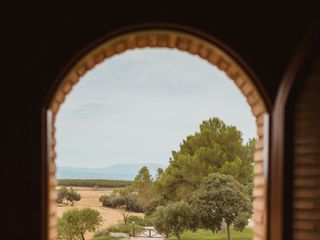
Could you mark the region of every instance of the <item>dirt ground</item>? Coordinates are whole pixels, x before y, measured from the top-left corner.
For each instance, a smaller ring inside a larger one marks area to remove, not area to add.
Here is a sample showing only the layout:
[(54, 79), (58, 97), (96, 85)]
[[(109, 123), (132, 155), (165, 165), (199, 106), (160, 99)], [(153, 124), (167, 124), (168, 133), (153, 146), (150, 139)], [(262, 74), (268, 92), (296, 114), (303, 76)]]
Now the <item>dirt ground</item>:
[[(98, 210), (103, 218), (103, 222), (101, 228), (105, 228), (109, 226), (117, 223), (122, 220), (122, 216), (120, 211), (114, 209), (103, 207), (99, 201), (99, 197), (103, 195), (110, 195), (113, 190), (112, 188), (99, 188), (97, 189), (93, 188), (77, 187), (73, 187), (81, 196), (81, 200), (75, 203), (73, 207), (64, 205), (58, 205), (58, 210), (57, 214), (60, 218), (65, 210), (76, 207), (77, 208), (89, 207)], [(87, 233), (85, 237), (89, 240), (93, 235), (93, 233)], [(131, 213), (131, 215), (142, 216), (144, 215), (141, 213)]]

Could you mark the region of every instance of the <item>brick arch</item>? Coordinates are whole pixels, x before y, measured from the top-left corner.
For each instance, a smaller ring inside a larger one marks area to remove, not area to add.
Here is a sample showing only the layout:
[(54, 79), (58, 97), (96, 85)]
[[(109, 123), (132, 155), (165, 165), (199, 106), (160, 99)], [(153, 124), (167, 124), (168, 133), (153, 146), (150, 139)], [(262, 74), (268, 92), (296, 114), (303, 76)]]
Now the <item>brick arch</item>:
[(227, 53), (219, 43), (201, 38), (189, 33), (182, 31), (170, 30), (145, 30), (135, 31), (119, 35), (108, 40), (97, 46), (80, 58), (67, 72), (63, 77), (55, 91), (50, 101), (48, 109), (48, 216), (48, 239), (52, 240), (56, 240), (56, 195), (55, 188), (57, 184), (55, 176), (56, 170), (55, 160), (56, 156), (55, 145), (56, 145), (55, 132), (55, 120), (61, 105), (64, 102), (66, 97), (84, 74), (106, 59), (130, 49), (151, 47), (173, 48), (199, 56), (226, 73), (229, 78), (237, 85), (247, 100), (252, 112), (256, 119), (258, 140), (256, 146), (254, 173), (254, 200), (253, 204), (255, 209), (253, 220), (255, 225), (254, 230), (254, 239), (264, 239), (266, 236), (266, 186), (267, 181), (265, 164), (267, 160), (267, 151), (266, 116), (268, 116), (268, 111), (266, 101), (263, 97), (261, 92), (257, 87), (250, 74), (248, 69), (244, 67), (231, 54)]

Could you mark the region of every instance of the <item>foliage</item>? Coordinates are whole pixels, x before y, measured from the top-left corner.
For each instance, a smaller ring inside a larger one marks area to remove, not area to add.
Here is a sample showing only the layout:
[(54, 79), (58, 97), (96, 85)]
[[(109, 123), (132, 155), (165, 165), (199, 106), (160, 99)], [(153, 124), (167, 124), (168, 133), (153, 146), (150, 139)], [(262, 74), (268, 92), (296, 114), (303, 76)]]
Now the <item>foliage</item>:
[(62, 187), (58, 189), (57, 194), (57, 203), (63, 203), (63, 201), (66, 197), (68, 193), (68, 191), (67, 187)]
[(136, 222), (134, 223), (142, 226), (152, 226), (153, 224), (153, 219), (150, 217), (143, 217), (131, 215), (130, 217), (129, 215), (129, 220), (128, 218), (129, 223)]
[(75, 208), (66, 211), (61, 218), (58, 219), (58, 240), (76, 240), (80, 239), (85, 240), (84, 236), (85, 232), (93, 232), (100, 226), (102, 222), (102, 218), (97, 210), (89, 208), (77, 209), (79, 208)]
[[(227, 239), (225, 233), (213, 233), (210, 231), (203, 229), (199, 229), (195, 232), (189, 231), (185, 231), (181, 236), (181, 240), (213, 240), (211, 239), (218, 240), (225, 240)], [(253, 233), (252, 229), (248, 228), (246, 228), (243, 232), (239, 232), (232, 230), (231, 231), (232, 236), (233, 236), (232, 240), (252, 240), (253, 238)], [(171, 240), (176, 239), (173, 237), (168, 238)]]
[(119, 240), (119, 238), (106, 236), (98, 236), (100, 237), (95, 237), (92, 239), (90, 240)]
[(94, 238), (102, 237), (106, 236), (105, 237), (109, 236), (110, 233), (108, 229), (107, 228), (103, 228), (101, 229), (97, 229), (99, 230), (95, 231), (94, 236)]
[[(128, 233), (131, 237), (132, 235), (133, 230), (133, 226), (132, 224), (128, 224), (126, 225), (123, 223), (118, 223), (120, 224), (112, 225), (107, 228), (108, 232), (115, 232)], [(135, 224), (134, 223), (135, 233), (136, 234), (140, 234), (138, 233), (142, 232), (143, 228), (141, 225)]]
[(230, 239), (230, 235), (229, 228), (232, 223), (237, 223), (237, 230), (243, 230), (245, 226), (244, 222), (245, 218), (249, 218), (252, 213), (252, 208), (251, 201), (243, 186), (231, 176), (217, 173), (213, 173), (204, 179), (198, 190), (193, 194), (192, 201), (192, 205), (198, 216), (203, 227), (209, 229), (213, 232), (219, 231), (223, 222), (225, 222), (227, 226), (228, 239)]
[(191, 206), (187, 203), (183, 201), (171, 203), (165, 206), (158, 206), (156, 210), (153, 215), (154, 225), (155, 229), (160, 233), (165, 235), (167, 238), (169, 235), (173, 235), (180, 239), (180, 235), (187, 229), (195, 229), (195, 216), (193, 213)]
[(129, 221), (129, 212), (127, 210), (127, 206), (125, 205), (123, 205), (119, 207), (120, 212), (121, 211), (124, 224), (127, 225)]
[(70, 188), (70, 190), (69, 188), (66, 196), (67, 202), (70, 201), (72, 206), (73, 206), (74, 202), (75, 201), (79, 201), (81, 198), (80, 194), (76, 192), (73, 188)]
[(151, 203), (153, 196), (153, 192), (152, 187), (153, 183), (152, 182), (153, 180), (150, 174), (149, 169), (145, 166), (144, 165), (139, 171), (132, 184), (131, 189), (131, 190), (137, 201), (144, 209)]
[(135, 212), (143, 212), (143, 208), (142, 207), (137, 201), (133, 195), (125, 190), (114, 190), (112, 194), (110, 196), (106, 195), (102, 195), (99, 199), (99, 203), (100, 201), (104, 207), (108, 207), (116, 209), (123, 208), (121, 207), (125, 206), (125, 210)]
[(68, 202), (66, 203), (71, 202), (71, 206), (73, 206), (74, 202), (75, 201), (79, 201), (81, 198), (80, 194), (77, 193), (73, 188), (61, 187), (58, 191), (57, 203), (63, 203), (64, 199), (68, 200), (66, 201)]
[(58, 182), (58, 186), (64, 186), (83, 187), (98, 187), (113, 188), (117, 188), (126, 187), (130, 185), (131, 185), (132, 181), (120, 180), (116, 180), (98, 179), (59, 179)]
[[(202, 179), (212, 173), (223, 173), (232, 176), (242, 184), (246, 186), (252, 183), (253, 173), (253, 157), (255, 149), (255, 139), (251, 139), (245, 144), (242, 138), (242, 133), (235, 127), (230, 125), (226, 125), (223, 121), (217, 118), (213, 118), (203, 122), (200, 126), (200, 131), (187, 137), (180, 145), (180, 151), (172, 151), (172, 157), (170, 160), (170, 164), (164, 173), (160, 173), (160, 177), (156, 182), (157, 191), (161, 192), (161, 196), (167, 201), (176, 201), (182, 199), (189, 200), (193, 192), (198, 188), (201, 183)], [(251, 195), (252, 188), (248, 187), (248, 191)]]

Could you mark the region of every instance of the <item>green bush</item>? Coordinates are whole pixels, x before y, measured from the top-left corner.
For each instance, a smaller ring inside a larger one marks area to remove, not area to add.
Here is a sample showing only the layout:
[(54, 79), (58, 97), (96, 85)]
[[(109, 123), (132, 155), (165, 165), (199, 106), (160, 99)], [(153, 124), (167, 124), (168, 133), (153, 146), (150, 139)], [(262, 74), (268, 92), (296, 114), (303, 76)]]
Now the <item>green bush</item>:
[(142, 226), (152, 226), (153, 224), (151, 217), (147, 217), (133, 216), (129, 216), (129, 223), (136, 222), (134, 223)]
[(103, 237), (108, 237), (109, 235), (109, 230), (106, 228), (101, 229), (97, 230), (94, 234), (94, 238)]
[(90, 240), (119, 240), (119, 238), (112, 237), (106, 236), (102, 236), (98, 237), (94, 237), (93, 239)]
[[(127, 233), (131, 236), (132, 236), (133, 226), (134, 225), (130, 224), (125, 225), (124, 223), (120, 223), (118, 224), (109, 226), (107, 229), (108, 232), (116, 232)], [(134, 224), (135, 231), (135, 235), (139, 234), (143, 230), (143, 226), (136, 224)]]
[(112, 195), (110, 196), (104, 195), (100, 197), (99, 200), (102, 204), (102, 206), (106, 207), (115, 208), (121, 208), (122, 206), (126, 206), (126, 209), (124, 210), (135, 212), (143, 212), (143, 209), (133, 197), (127, 196), (123, 196), (117, 195), (119, 196)]

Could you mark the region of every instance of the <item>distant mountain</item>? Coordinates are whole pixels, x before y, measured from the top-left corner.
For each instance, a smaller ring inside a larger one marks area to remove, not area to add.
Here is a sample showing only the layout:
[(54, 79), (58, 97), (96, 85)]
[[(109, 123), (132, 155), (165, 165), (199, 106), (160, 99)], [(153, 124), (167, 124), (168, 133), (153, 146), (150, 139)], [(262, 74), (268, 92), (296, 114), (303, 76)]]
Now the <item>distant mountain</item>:
[(139, 171), (143, 166), (147, 166), (152, 176), (155, 177), (156, 171), (159, 167), (165, 169), (166, 165), (159, 164), (155, 163), (150, 163), (146, 164), (118, 164), (112, 165), (102, 168), (91, 168), (69, 167), (57, 167), (57, 178), (60, 179), (100, 179), (121, 180), (133, 180)]

